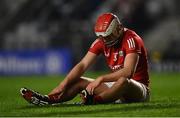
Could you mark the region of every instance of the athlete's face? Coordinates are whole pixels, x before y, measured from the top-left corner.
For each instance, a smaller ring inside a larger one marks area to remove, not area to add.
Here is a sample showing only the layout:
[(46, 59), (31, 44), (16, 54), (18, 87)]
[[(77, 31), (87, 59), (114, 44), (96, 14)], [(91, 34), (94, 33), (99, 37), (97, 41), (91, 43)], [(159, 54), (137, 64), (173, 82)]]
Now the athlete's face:
[(115, 41), (116, 40), (123, 34), (123, 27), (120, 23), (120, 25), (117, 25), (116, 29), (115, 27), (112, 33), (108, 36), (104, 37), (101, 36), (101, 37), (106, 45), (107, 44), (108, 44)]

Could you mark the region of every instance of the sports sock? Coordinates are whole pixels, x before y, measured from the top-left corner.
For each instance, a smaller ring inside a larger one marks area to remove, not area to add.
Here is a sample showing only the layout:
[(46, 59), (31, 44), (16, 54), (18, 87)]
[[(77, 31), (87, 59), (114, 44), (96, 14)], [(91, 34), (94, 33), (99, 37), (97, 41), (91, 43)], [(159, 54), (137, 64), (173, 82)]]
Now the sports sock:
[(59, 99), (59, 95), (57, 94), (53, 94), (55, 95), (48, 95), (49, 99), (50, 102), (55, 103), (59, 102), (60, 100)]
[(102, 97), (100, 96), (94, 96), (94, 103), (96, 104), (100, 104), (104, 103)]

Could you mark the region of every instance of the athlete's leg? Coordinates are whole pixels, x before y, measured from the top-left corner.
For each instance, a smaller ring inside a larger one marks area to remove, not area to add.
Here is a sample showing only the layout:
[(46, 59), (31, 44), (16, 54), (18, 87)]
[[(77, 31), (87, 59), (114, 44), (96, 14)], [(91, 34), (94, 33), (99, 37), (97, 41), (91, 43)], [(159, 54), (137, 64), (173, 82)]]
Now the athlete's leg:
[[(25, 100), (35, 105), (42, 105), (53, 104), (60, 103), (71, 100), (72, 99), (79, 93), (84, 89), (86, 89), (87, 85), (92, 81), (93, 81), (93, 79), (85, 77), (81, 77), (78, 82), (72, 84), (68, 86), (66, 90), (64, 91), (62, 95), (57, 92), (56, 92), (53, 94), (46, 96), (48, 95), (43, 95), (35, 91), (25, 88), (21, 88), (20, 91), (21, 95), (23, 96)], [(109, 88), (104, 84), (103, 84), (101, 85), (96, 89), (96, 93), (98, 94), (107, 89)]]
[(118, 99), (121, 98), (122, 98), (122, 96), (127, 88), (129, 83), (129, 80), (124, 78), (121, 78), (113, 84), (111, 88), (110, 88), (105, 91), (104, 91), (97, 96), (99, 96), (103, 99), (103, 103), (106, 103), (113, 102)]
[(149, 88), (145, 85), (132, 79), (130, 79), (129, 84), (129, 86), (127, 90), (124, 95), (124, 96), (126, 100), (126, 102), (146, 102), (150, 100), (150, 95)]
[(99, 94), (99, 95), (102, 99), (104, 104), (105, 103), (114, 102), (116, 100), (120, 98), (124, 98), (125, 100), (125, 102), (139, 102), (143, 101), (143, 98), (144, 100), (146, 96), (144, 95), (146, 94), (144, 89), (139, 82), (134, 81), (136, 80), (128, 79), (123, 77), (121, 78), (117, 81), (115, 82), (111, 88), (106, 90)]
[[(59, 102), (63, 102), (68, 101), (72, 99), (79, 93), (84, 89), (86, 89), (87, 85), (91, 82), (95, 80), (90, 78), (85, 77), (81, 77), (78, 82), (75, 83), (68, 86), (67, 88), (68, 88), (62, 95), (58, 101)], [(99, 94), (109, 88), (104, 84), (101, 84), (96, 90), (96, 94)]]

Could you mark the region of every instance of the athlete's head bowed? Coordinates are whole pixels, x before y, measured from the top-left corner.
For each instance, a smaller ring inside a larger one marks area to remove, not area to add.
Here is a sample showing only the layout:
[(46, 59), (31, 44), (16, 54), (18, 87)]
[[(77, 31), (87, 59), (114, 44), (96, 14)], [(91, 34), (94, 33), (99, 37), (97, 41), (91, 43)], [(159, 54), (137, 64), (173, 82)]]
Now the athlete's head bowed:
[(97, 20), (95, 24), (95, 28), (94, 28), (96, 36), (97, 36), (103, 39), (104, 43), (109, 47), (114, 45), (119, 42), (119, 41), (121, 38), (123, 34), (124, 29), (122, 24), (117, 16), (111, 13), (105, 13), (101, 15), (97, 18)]

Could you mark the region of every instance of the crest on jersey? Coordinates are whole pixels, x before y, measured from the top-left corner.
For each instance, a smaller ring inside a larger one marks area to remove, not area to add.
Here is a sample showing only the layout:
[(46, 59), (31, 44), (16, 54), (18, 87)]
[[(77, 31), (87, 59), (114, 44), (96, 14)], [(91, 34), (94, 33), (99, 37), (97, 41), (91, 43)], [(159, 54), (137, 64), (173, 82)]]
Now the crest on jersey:
[(119, 51), (119, 56), (124, 56), (124, 52), (123, 51)]

